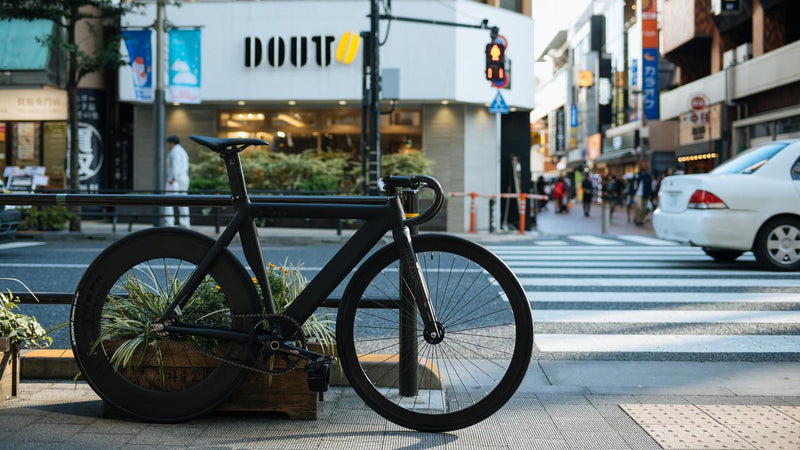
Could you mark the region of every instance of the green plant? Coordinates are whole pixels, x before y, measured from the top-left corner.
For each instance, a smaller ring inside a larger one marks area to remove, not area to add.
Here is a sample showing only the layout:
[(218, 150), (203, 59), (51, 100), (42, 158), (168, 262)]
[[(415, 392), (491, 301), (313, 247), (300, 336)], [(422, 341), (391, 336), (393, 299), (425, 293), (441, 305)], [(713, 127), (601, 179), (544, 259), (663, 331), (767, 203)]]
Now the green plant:
[[(93, 353), (105, 341), (122, 341), (113, 351), (110, 360), (116, 370), (125, 369), (130, 370), (144, 361), (148, 347), (154, 351), (162, 384), (164, 384), (164, 363), (158, 337), (151, 329), (152, 320), (159, 317), (181, 286), (181, 281), (166, 267), (157, 269), (159, 274), (167, 273), (167, 282), (160, 281), (150, 266), (135, 273), (129, 273), (119, 283), (119, 290), (109, 297), (103, 311), (100, 335), (92, 348)], [(230, 316), (224, 294), (213, 278), (207, 276), (183, 308), (176, 311), (183, 322), (201, 323), (213, 327), (228, 327)], [(276, 304), (278, 314), (282, 312), (305, 286), (307, 280), (300, 272), (300, 264), (287, 268), (269, 264), (268, 279)], [(334, 342), (333, 320), (326, 316), (319, 316), (315, 314), (303, 326), (303, 331), (307, 336), (325, 346), (332, 346)], [(213, 353), (218, 342), (212, 339), (200, 339), (191, 337), (187, 340), (204, 351)], [(256, 282), (256, 289), (261, 293)]]
[(33, 207), (28, 210), (25, 217), (19, 225), (19, 229), (24, 230), (57, 231), (65, 229), (68, 221), (72, 219), (75, 215), (64, 207), (60, 206), (49, 206), (41, 208)]
[[(47, 331), (42, 327), (34, 316), (21, 314), (15, 311), (19, 308), (18, 304), (19, 298), (12, 295), (11, 291), (6, 292), (0, 292), (0, 336), (9, 337), (12, 344), (20, 347), (35, 348), (48, 347), (52, 342), (52, 338), (47, 335)], [(22, 283), (18, 280), (6, 278), (0, 278), (1, 279), (15, 281)]]
[(381, 156), (381, 170), (382, 175), (398, 175), (402, 176), (419, 175), (430, 175), (434, 162), (424, 157), (421, 151), (417, 150), (407, 150)]

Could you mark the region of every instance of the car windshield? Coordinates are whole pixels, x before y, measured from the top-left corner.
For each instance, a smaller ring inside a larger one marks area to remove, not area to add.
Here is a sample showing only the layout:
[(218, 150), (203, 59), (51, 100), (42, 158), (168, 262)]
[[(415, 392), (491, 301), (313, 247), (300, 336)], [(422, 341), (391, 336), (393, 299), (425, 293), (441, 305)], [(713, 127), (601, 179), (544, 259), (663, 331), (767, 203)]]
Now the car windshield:
[(738, 155), (734, 158), (713, 169), (710, 173), (721, 174), (752, 174), (757, 170), (782, 149), (788, 145), (787, 143), (771, 143), (750, 149)]

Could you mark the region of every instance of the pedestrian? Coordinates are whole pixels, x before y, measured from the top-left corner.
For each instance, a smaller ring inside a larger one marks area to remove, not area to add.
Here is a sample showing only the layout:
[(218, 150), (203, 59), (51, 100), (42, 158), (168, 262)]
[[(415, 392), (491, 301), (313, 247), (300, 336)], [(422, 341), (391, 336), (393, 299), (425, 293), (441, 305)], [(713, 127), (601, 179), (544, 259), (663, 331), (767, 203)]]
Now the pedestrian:
[[(170, 135), (166, 141), (166, 146), (168, 151), (166, 163), (166, 176), (165, 191), (170, 194), (186, 194), (188, 189), (190, 180), (189, 175), (189, 160), (187, 152), (180, 144), (180, 139), (174, 135)], [(175, 218), (179, 226), (186, 228), (190, 228), (190, 212), (188, 206), (176, 207), (169, 206), (163, 208), (162, 216), (162, 225), (169, 226), (175, 225)]]
[(609, 188), (608, 192), (610, 197), (610, 214), (609, 219), (610, 221), (617, 206), (621, 206), (623, 201), (623, 193), (624, 187), (622, 181), (617, 179), (616, 175), (612, 173), (609, 183)]
[[(536, 194), (541, 195), (547, 195), (546, 190), (546, 182), (543, 175), (539, 175), (536, 181)], [(537, 213), (547, 209), (547, 200), (537, 200)]]
[(585, 217), (590, 217), (591, 204), (593, 199), (593, 194), (594, 188), (593, 183), (591, 178), (591, 174), (587, 174), (587, 176), (583, 180), (581, 184), (582, 194), (582, 198), (583, 212)]
[(643, 160), (639, 165), (639, 171), (635, 176), (633, 180), (634, 186), (633, 190), (634, 194), (634, 203), (635, 211), (634, 224), (643, 227), (649, 204), (652, 198), (652, 177), (648, 171), (647, 162)]
[(555, 213), (561, 213), (567, 211), (567, 207), (565, 205), (565, 187), (564, 178), (561, 176), (559, 176), (554, 183), (552, 188), (551, 197), (555, 203)]
[(635, 188), (634, 183), (634, 175), (631, 173), (626, 173), (623, 177), (624, 182), (625, 180), (624, 197), (626, 207), (627, 221), (629, 224), (631, 221), (631, 210), (633, 209), (634, 201)]

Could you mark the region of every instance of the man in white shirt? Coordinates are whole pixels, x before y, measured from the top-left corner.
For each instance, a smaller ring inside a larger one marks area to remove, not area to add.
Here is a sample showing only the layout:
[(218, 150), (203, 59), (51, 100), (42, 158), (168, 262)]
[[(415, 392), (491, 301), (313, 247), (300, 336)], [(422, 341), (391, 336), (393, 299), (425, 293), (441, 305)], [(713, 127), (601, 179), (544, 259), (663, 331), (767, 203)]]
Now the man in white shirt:
[[(187, 152), (180, 144), (179, 137), (172, 135), (166, 139), (166, 146), (168, 151), (166, 165), (166, 183), (165, 190), (169, 194), (175, 194), (180, 193), (185, 194), (189, 186), (189, 160)], [(170, 207), (163, 207), (163, 214), (162, 223), (165, 227), (174, 225), (173, 214), (181, 227), (190, 228), (189, 206), (177, 207)]]

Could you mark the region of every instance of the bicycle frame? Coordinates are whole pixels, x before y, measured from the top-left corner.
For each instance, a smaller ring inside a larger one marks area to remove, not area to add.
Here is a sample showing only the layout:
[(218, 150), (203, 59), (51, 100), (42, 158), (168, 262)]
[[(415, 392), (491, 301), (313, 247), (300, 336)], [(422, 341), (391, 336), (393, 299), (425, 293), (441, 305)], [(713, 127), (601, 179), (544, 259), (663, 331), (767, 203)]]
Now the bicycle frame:
[[(214, 261), (239, 233), (246, 261), (250, 266), (262, 291), (262, 300), (269, 314), (275, 314), (275, 308), (267, 277), (266, 267), (254, 219), (262, 217), (359, 219), (365, 221), (309, 283), (283, 313), (300, 324), (304, 323), (347, 276), (378, 243), (385, 234), (391, 230), (400, 251), (412, 283), (408, 288), (421, 309), (426, 328), (435, 330), (435, 316), (429, 302), (429, 297), (411, 245), (410, 231), (404, 222), (405, 216), (399, 196), (395, 194), (380, 198), (366, 197), (320, 199), (289, 198), (285, 201), (252, 202), (247, 194), (238, 153), (223, 155), (231, 184), (233, 204), (235, 212), (231, 221), (203, 259), (183, 285), (160, 319), (169, 319), (177, 307), (185, 305), (202, 281)], [(164, 323), (157, 326), (155, 330), (241, 341), (252, 340), (251, 334), (229, 330), (218, 330), (186, 324), (176, 324)]]

